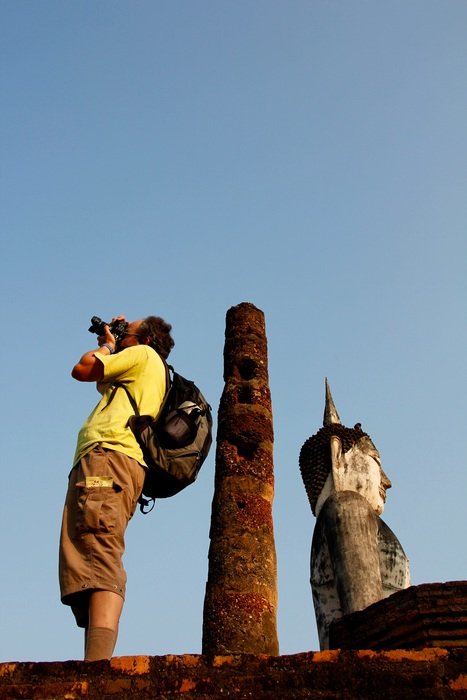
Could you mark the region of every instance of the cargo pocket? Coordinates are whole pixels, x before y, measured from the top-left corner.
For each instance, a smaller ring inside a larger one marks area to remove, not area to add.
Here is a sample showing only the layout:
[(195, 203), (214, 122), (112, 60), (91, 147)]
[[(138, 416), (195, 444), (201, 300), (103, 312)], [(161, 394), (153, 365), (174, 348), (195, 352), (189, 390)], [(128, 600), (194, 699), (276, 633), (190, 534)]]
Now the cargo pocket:
[(76, 526), (76, 534), (80, 535), (88, 533), (111, 533), (118, 522), (122, 495), (122, 487), (115, 483), (109, 487), (94, 487), (90, 488), (86, 487), (84, 483), (82, 482), (75, 484), (78, 491), (76, 518), (75, 522)]

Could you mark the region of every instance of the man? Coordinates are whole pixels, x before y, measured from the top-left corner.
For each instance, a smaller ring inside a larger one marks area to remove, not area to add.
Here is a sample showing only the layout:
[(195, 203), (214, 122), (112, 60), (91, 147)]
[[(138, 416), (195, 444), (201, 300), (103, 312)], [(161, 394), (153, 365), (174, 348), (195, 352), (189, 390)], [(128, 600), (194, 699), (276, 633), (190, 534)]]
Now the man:
[(167, 358), (174, 344), (170, 332), (172, 327), (159, 317), (150, 316), (127, 324), (124, 317), (116, 317), (111, 323), (123, 322), (125, 330), (117, 342), (108, 325), (104, 325), (104, 335), (98, 338), (98, 348), (85, 353), (71, 371), (77, 381), (95, 382), (102, 398), (80, 430), (64, 508), (60, 541), (59, 574), (62, 603), (70, 605), (78, 626), (85, 629), (85, 660), (111, 659), (118, 633), (118, 626), (125, 595), (126, 575), (122, 562), (125, 531), (142, 491), (145, 475), (143, 454), (127, 422), (133, 410), (125, 390), (115, 384), (124, 384), (135, 401), (141, 414), (157, 416), (166, 391), (166, 371), (162, 360)]
[(382, 469), (379, 453), (368, 435), (357, 424), (351, 429), (341, 424), (326, 381), (326, 404), (323, 427), (303, 444), (300, 454), (300, 469), (313, 513), (317, 516), (312, 542), (310, 578), (321, 649), (329, 649), (329, 632), (332, 621), (357, 610), (361, 610), (394, 592), (411, 585), (408, 560), (396, 536), (379, 516), (383, 511), (387, 490), (392, 484)]

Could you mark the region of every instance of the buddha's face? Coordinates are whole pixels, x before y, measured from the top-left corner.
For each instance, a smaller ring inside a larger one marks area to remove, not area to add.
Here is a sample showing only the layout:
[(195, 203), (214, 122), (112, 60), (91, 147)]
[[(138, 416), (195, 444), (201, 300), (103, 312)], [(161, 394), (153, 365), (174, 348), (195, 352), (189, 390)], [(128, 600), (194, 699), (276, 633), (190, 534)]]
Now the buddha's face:
[(355, 491), (365, 498), (378, 516), (383, 512), (386, 495), (386, 490), (391, 487), (391, 483), (381, 467), (381, 461), (379, 453), (369, 437), (364, 436), (345, 453), (341, 453), (340, 463), (337, 476), (333, 468), (334, 479), (336, 490), (348, 490)]

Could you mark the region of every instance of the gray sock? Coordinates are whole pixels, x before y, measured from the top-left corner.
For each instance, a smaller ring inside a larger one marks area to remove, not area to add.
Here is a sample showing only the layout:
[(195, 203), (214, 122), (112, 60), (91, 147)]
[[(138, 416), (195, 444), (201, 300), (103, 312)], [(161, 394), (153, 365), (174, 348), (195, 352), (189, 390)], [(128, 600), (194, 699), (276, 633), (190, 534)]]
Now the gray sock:
[(85, 660), (89, 661), (105, 659), (110, 659), (112, 655), (117, 639), (118, 631), (103, 627), (91, 627), (86, 631), (85, 640), (86, 645), (85, 654)]

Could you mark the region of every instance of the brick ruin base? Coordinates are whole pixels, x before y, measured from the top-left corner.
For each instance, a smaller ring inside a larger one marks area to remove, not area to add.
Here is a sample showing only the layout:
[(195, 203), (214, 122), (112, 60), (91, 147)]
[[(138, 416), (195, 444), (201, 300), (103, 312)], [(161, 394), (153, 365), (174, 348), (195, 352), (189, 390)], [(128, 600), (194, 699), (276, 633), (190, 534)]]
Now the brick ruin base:
[(153, 657), (143, 656), (114, 658), (110, 661), (47, 663), (0, 663), (0, 699), (5, 700), (76, 700), (83, 698), (90, 700), (145, 700), (182, 698), (186, 700), (217, 700), (221, 698), (268, 700), (343, 698), (347, 700), (393, 700), (398, 697), (406, 700), (435, 699), (463, 699), (467, 697), (467, 648), (430, 648), (418, 651), (340, 651), (310, 652), (287, 656), (246, 655), (209, 657), (194, 655)]
[(402, 648), (414, 650), (431, 647), (467, 647), (467, 581), (449, 581), (451, 582), (420, 584), (398, 592), (369, 606), (365, 609), (348, 615), (332, 623), (330, 631), (330, 648), (387, 650)]

